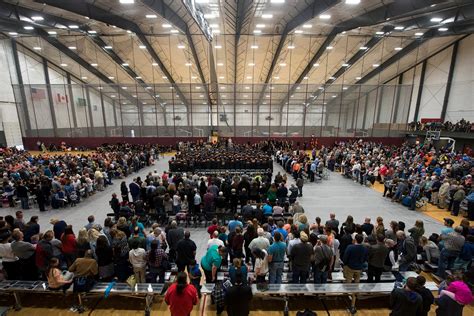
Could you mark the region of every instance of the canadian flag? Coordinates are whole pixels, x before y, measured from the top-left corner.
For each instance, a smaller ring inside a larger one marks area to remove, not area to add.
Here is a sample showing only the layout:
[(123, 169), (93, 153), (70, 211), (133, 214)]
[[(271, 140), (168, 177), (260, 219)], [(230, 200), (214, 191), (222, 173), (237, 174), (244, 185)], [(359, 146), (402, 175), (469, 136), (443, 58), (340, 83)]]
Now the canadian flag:
[(62, 93), (57, 93), (56, 96), (56, 101), (59, 103), (68, 103), (68, 96), (66, 95), (60, 94)]

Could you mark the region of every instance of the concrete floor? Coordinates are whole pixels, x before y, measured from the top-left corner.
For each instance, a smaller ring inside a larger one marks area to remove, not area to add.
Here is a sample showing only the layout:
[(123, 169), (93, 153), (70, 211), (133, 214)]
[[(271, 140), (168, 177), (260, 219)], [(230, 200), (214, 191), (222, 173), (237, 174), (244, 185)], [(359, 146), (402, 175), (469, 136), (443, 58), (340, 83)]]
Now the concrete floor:
[[(424, 221), (426, 234), (439, 233), (442, 227), (441, 223), (430, 217), (419, 212), (410, 211), (398, 203), (393, 203), (382, 197), (382, 194), (370, 188), (362, 186), (344, 178), (339, 173), (331, 173), (329, 179), (319, 183), (306, 183), (303, 189), (303, 196), (300, 200), (310, 221), (313, 222), (316, 216), (321, 217), (323, 222), (327, 221), (330, 212), (334, 212), (341, 223), (345, 220), (348, 215), (352, 215), (356, 223), (363, 223), (365, 217), (370, 217), (374, 223), (376, 216), (382, 216), (386, 225), (392, 220), (405, 222), (407, 229), (411, 227), (418, 218)], [(26, 222), (32, 215), (38, 215), (40, 219), (41, 230), (44, 231), (51, 228), (49, 221), (52, 217), (65, 220), (68, 224), (72, 224), (75, 232), (87, 223), (87, 217), (92, 214), (96, 216), (96, 222), (103, 223), (107, 213), (112, 212), (108, 203), (113, 192), (120, 193), (119, 189), (121, 180), (115, 180), (113, 185), (106, 188), (103, 192), (99, 192), (83, 201), (75, 207), (48, 211), (41, 214), (37, 208), (24, 211)], [(198, 247), (197, 256), (198, 260), (205, 252), (208, 236), (205, 230), (201, 228), (195, 229), (191, 228), (191, 237), (196, 243)], [(146, 174), (156, 169), (160, 173), (168, 167), (167, 161), (169, 157), (158, 161), (155, 165), (142, 169), (138, 174), (134, 174), (124, 179), (128, 183), (138, 175), (144, 178)], [(6, 208), (0, 208), (0, 215), (4, 216), (9, 214), (14, 216), (16, 209)], [(275, 164), (273, 170), (284, 172), (279, 165)], [(292, 178), (288, 182), (293, 183)]]

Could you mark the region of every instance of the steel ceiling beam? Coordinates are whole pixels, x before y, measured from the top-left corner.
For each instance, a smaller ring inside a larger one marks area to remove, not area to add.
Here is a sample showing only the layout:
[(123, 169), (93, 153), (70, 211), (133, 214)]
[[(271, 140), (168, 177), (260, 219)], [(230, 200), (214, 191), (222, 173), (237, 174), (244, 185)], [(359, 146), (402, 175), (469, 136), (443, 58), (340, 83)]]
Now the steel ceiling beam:
[[(215, 99), (212, 96), (206, 84), (207, 82), (205, 78), (204, 74), (198, 55), (196, 47), (191, 34), (189, 28), (188, 24), (172, 9), (163, 1), (147, 0), (143, 0), (142, 3), (165, 19), (172, 23), (177, 28), (186, 35), (187, 41), (189, 46), (191, 50), (192, 55), (197, 68), (200, 79), (203, 84), (207, 94), (209, 103), (217, 103)], [(215, 67), (211, 67), (211, 72), (210, 76), (211, 80), (211, 84), (217, 84), (217, 76), (215, 72)], [(208, 62), (213, 63), (213, 59)]]
[[(68, 1), (56, 0), (33, 0), (38, 3), (42, 3), (80, 15), (89, 17), (94, 20), (100, 21), (107, 24), (116, 26), (122, 29), (131, 31), (131, 32), (135, 33), (152, 57), (153, 59), (158, 65), (163, 73), (168, 79), (173, 86), (176, 92), (183, 101), (187, 108), (189, 108), (189, 103), (183, 92), (181, 90), (177, 85), (175, 80), (162, 61), (146, 37), (137, 24), (101, 8), (95, 6), (83, 0)], [(188, 120), (189, 118), (189, 110), (188, 113)]]

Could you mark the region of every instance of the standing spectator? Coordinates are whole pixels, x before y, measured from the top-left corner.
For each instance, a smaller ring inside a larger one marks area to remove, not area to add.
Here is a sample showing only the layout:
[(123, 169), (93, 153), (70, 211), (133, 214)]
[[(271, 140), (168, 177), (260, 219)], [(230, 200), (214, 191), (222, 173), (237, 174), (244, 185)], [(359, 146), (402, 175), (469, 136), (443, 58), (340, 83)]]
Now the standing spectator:
[(313, 271), (314, 275), (314, 284), (322, 284), (327, 283), (328, 276), (328, 272), (333, 263), (334, 254), (333, 253), (333, 248), (328, 245), (328, 237), (325, 235), (319, 235), (317, 244), (314, 247), (314, 267)]
[(112, 247), (109, 244), (107, 237), (102, 235), (98, 237), (97, 242), (95, 253), (96, 254), (99, 272), (99, 278), (104, 281), (110, 281), (114, 273), (114, 268)]
[(410, 237), (412, 237), (414, 241), (415, 245), (419, 245), (419, 241), (422, 236), (423, 236), (425, 232), (424, 228), (424, 224), (422, 220), (416, 220), (414, 227), (411, 228), (407, 231), (410, 233)]
[(77, 245), (76, 238), (73, 232), (72, 225), (67, 225), (60, 239), (62, 244), (62, 251), (63, 255), (68, 267), (75, 261), (77, 254)]
[(176, 221), (172, 221), (170, 225), (170, 228), (166, 236), (168, 245), (170, 249), (169, 250), (169, 258), (171, 262), (175, 262), (178, 242), (184, 238), (184, 232), (183, 228), (177, 226), (177, 222)]
[(453, 197), (453, 208), (451, 214), (451, 215), (456, 216), (458, 216), (461, 202), (465, 199), (466, 194), (462, 185), (458, 185)]
[(59, 220), (55, 218), (54, 218), (50, 220), (50, 224), (54, 225), (53, 226), (54, 237), (57, 239), (61, 239), (61, 237), (63, 234), (67, 226), (67, 223), (63, 220)]
[(133, 268), (133, 270), (135, 277), (137, 283), (145, 283), (145, 274), (147, 261), (145, 249), (139, 247), (139, 246), (138, 242), (134, 242), (133, 244), (132, 242), (131, 248), (132, 248), (129, 253), (129, 261)]
[(264, 283), (266, 279), (266, 276), (269, 270), (268, 265), (268, 255), (266, 250), (258, 249), (260, 248), (255, 248), (252, 252), (253, 256), (256, 258), (255, 267), (255, 275), (256, 283)]
[(423, 305), (422, 298), (416, 291), (418, 286), (416, 278), (411, 277), (407, 279), (406, 285), (402, 288), (396, 288), (391, 292), (390, 299), (390, 307), (391, 311), (390, 316), (414, 316), (421, 315), (423, 311)]
[(374, 227), (373, 223), (372, 225), (371, 223), (371, 219), (368, 217), (366, 217), (364, 222), (365, 223), (361, 225), (362, 231), (366, 233), (367, 236), (369, 236), (373, 233)]
[(339, 222), (335, 217), (337, 216), (333, 213), (330, 213), (330, 220), (326, 221), (326, 222), (325, 226), (331, 228), (332, 232), (333, 230), (336, 235), (339, 233)]
[(29, 189), (25, 185), (23, 181), (20, 181), (16, 188), (16, 195), (20, 200), (22, 209), (24, 209), (25, 210), (31, 208), (29, 207), (28, 194)]
[(14, 230), (12, 234), (12, 238), (13, 240), (11, 244), (12, 251), (15, 256), (19, 258), (19, 266), (21, 273), (21, 279), (34, 281), (38, 279), (38, 271), (35, 260), (35, 247), (31, 243), (23, 241), (24, 237), (22, 232), (18, 230)]
[(120, 188), (121, 192), (122, 201), (125, 202), (129, 202), (129, 191), (126, 185), (126, 182), (122, 180)]
[(382, 234), (378, 234), (376, 238), (377, 238), (376, 244), (370, 245), (368, 247), (368, 283), (374, 282), (374, 278), (376, 283), (380, 281), (382, 272), (383, 272), (385, 260), (390, 250), (386, 247), (384, 242), (385, 238)]
[(26, 225), (25, 224), (23, 217), (23, 212), (20, 210), (15, 212), (14, 228), (18, 228), (19, 230), (24, 231)]
[(299, 195), (297, 196), (302, 197), (303, 195), (303, 190), (304, 180), (301, 174), (296, 181), (296, 185), (298, 189), (299, 193)]
[(282, 241), (282, 235), (279, 231), (275, 231), (273, 238), (274, 240), (273, 244), (268, 248), (269, 275), (269, 284), (282, 284), (282, 278), (286, 248), (286, 244)]
[(250, 305), (253, 296), (251, 288), (243, 282), (244, 280), (243, 275), (237, 271), (233, 286), (226, 290), (225, 303), (227, 307), (227, 314), (230, 316), (245, 316), (249, 315)]
[(206, 283), (214, 283), (217, 279), (217, 272), (221, 265), (223, 257), (228, 253), (225, 247), (219, 247), (216, 245), (212, 245), (207, 251), (205, 255), (201, 260), (201, 266), (205, 273)]
[(304, 231), (300, 231), (300, 243), (295, 244), (290, 251), (290, 255), (292, 262), (292, 267), (293, 271), (292, 276), (292, 282), (304, 284), (308, 278), (311, 265), (311, 260), (313, 253), (313, 249), (312, 245), (308, 241), (308, 236)]
[(53, 256), (53, 247), (51, 243), (54, 237), (53, 232), (50, 230), (44, 233), (43, 237), (36, 246), (36, 255), (35, 257), (36, 261), (36, 265), (41, 273), (42, 272), (45, 277), (50, 260)]
[(179, 241), (176, 246), (177, 255), (176, 262), (179, 272), (184, 271), (185, 267), (190, 266), (191, 262), (195, 261), (195, 258), (197, 247), (194, 241), (190, 239), (190, 232), (185, 230), (184, 234), (184, 238)]
[(398, 265), (399, 263), (399, 271), (403, 272), (408, 270), (413, 263), (415, 263), (416, 259), (417, 251), (417, 247), (412, 237), (407, 235), (403, 231), (399, 230), (396, 235), (400, 243)]
[(434, 298), (432, 293), (431, 290), (427, 289), (425, 286), (426, 281), (425, 277), (424, 277), (420, 275), (416, 278), (417, 283), (417, 287), (416, 292), (421, 296), (423, 304), (423, 308), (422, 312), (419, 316), (427, 316), (431, 308), (431, 306), (434, 302)]
[(40, 230), (40, 226), (38, 223), (38, 216), (32, 216), (30, 220), (26, 225), (26, 227), (24, 231), (24, 238), (25, 242), (31, 242), (31, 237), (35, 235), (39, 234)]
[(117, 197), (117, 194), (113, 192), (111, 200), (110, 199), (109, 204), (113, 211), (115, 215), (115, 220), (118, 220), (120, 215), (120, 203)]
[(102, 226), (100, 224), (96, 224), (95, 221), (95, 217), (92, 215), (91, 214), (88, 218), (88, 224), (83, 227), (88, 231), (92, 228), (96, 228), (98, 231), (102, 230)]
[(440, 259), (439, 259), (437, 275), (444, 279), (445, 277), (445, 270), (451, 268), (455, 260), (460, 254), (465, 242), (465, 237), (461, 235), (463, 230), (461, 226), (457, 226), (454, 231), (446, 235), (442, 235), (441, 238), (444, 242), (444, 246), (440, 253)]
[(2, 260), (2, 265), (6, 273), (8, 280), (20, 280), (21, 275), (21, 271), (19, 263), (19, 258), (14, 254), (12, 249), (12, 245), (9, 241), (10, 237), (10, 233), (2, 235), (3, 239), (0, 243), (0, 257)]
[(367, 261), (368, 255), (368, 251), (366, 247), (362, 245), (363, 237), (360, 233), (355, 236), (355, 244), (349, 245), (346, 249), (343, 256), (344, 268), (343, 272), (346, 283), (352, 283), (353, 279), (355, 283), (359, 283), (362, 271), (364, 265)]
[(412, 188), (409, 195), (411, 199), (410, 201), (410, 205), (409, 209), (411, 210), (415, 210), (416, 208), (416, 202), (420, 194), (420, 186), (417, 180), (415, 180), (413, 184)]
[(147, 255), (147, 262), (149, 269), (149, 273), (148, 277), (149, 277), (151, 283), (156, 283), (158, 276), (158, 283), (164, 283), (164, 279), (166, 270), (166, 268), (163, 263), (167, 260), (167, 256), (164, 250), (159, 247), (159, 243), (157, 240), (153, 240), (151, 243), (150, 249)]
[(190, 315), (194, 305), (197, 305), (198, 301), (198, 294), (194, 286), (187, 283), (187, 275), (183, 272), (179, 272), (177, 275), (177, 281), (170, 286), (167, 291), (165, 297), (165, 301), (168, 306), (169, 304), (171, 316), (186, 316)]

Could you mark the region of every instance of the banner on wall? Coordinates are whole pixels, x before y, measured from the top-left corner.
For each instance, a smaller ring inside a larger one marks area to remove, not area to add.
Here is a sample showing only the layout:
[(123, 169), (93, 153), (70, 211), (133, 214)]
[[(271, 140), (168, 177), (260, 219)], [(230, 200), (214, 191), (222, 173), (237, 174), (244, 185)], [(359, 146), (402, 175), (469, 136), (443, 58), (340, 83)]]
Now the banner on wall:
[(59, 103), (67, 104), (68, 102), (68, 96), (64, 94), (58, 93), (56, 95), (56, 102)]
[(43, 89), (35, 88), (31, 88), (31, 95), (33, 100), (42, 100), (46, 99), (46, 91)]
[(76, 104), (79, 106), (86, 106), (86, 99), (82, 98), (77, 98)]

